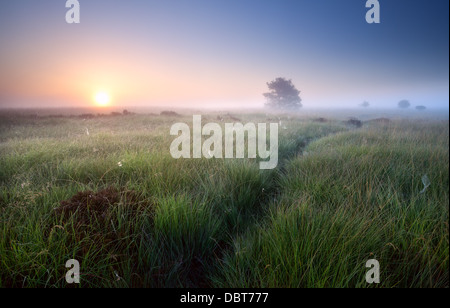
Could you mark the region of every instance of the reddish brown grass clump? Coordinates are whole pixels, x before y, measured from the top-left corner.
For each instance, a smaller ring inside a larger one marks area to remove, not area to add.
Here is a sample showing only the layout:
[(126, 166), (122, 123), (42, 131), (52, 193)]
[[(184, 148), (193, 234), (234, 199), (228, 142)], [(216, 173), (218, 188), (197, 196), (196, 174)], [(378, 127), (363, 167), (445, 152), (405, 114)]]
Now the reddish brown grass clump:
[(112, 186), (96, 193), (89, 191), (79, 192), (71, 198), (60, 202), (61, 206), (55, 209), (56, 214), (62, 214), (65, 219), (71, 216), (75, 213), (77, 213), (77, 222), (83, 224), (89, 224), (95, 221), (103, 220), (110, 214), (111, 210), (121, 204), (128, 207), (132, 212), (136, 211), (139, 204), (139, 199), (137, 195), (134, 191), (120, 191)]

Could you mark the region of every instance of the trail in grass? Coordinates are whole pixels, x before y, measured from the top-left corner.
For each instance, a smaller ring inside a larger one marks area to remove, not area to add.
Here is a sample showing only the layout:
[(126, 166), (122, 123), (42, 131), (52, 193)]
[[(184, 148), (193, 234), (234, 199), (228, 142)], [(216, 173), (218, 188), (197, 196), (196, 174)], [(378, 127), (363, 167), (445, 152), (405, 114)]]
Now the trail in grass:
[[(265, 225), (270, 217), (269, 214), (270, 206), (278, 203), (283, 194), (284, 187), (281, 180), (287, 175), (286, 165), (295, 157), (302, 155), (310, 143), (346, 130), (345, 126), (337, 125), (330, 128), (323, 125), (314, 125), (312, 129), (308, 129), (308, 126), (295, 129), (281, 137), (279, 149), (279, 161), (276, 170), (269, 171), (263, 170), (254, 177), (249, 177), (247, 182), (235, 178), (233, 182), (235, 186), (230, 192), (232, 196), (234, 191), (239, 189), (239, 185), (245, 185), (257, 178), (265, 178), (262, 185), (257, 185), (253, 188), (236, 197), (230, 209), (234, 209), (238, 208), (238, 213), (227, 213), (224, 218), (227, 224), (228, 240), (220, 244), (220, 249), (215, 265), (220, 267), (224, 255), (231, 253), (236, 249), (235, 243), (238, 238), (243, 237), (257, 230)], [(230, 202), (225, 202), (221, 199), (221, 206), (227, 206)], [(246, 196), (261, 196), (252, 199)], [(240, 200), (238, 196), (244, 196)], [(241, 168), (246, 168), (243, 164)]]
[[(272, 210), (260, 220), (261, 226), (235, 238), (234, 248), (225, 255), (221, 269), (213, 280), (217, 287), (371, 287), (365, 281), (365, 262), (375, 257), (383, 266), (382, 286), (425, 287), (448, 286), (448, 184), (448, 129), (434, 129), (431, 123), (416, 123), (412, 126), (400, 122), (401, 128), (380, 126), (360, 131), (349, 131), (336, 136), (319, 139), (309, 146), (310, 156), (286, 160), (286, 167), (276, 183), (278, 197), (265, 205)], [(429, 182), (443, 185), (429, 185), (425, 196), (422, 192), (424, 184), (422, 178), (425, 173), (434, 175)], [(418, 134), (417, 129), (421, 124), (423, 128)]]

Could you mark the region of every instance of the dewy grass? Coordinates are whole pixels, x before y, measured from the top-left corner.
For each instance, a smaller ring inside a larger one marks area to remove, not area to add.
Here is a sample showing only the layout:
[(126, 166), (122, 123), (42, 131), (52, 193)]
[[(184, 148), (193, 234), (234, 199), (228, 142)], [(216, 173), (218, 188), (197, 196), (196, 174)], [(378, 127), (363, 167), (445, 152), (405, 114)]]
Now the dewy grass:
[[(89, 119), (73, 118), (14, 118), (0, 125), (0, 287), (69, 287), (65, 280), (67, 259), (78, 259), (81, 270), (81, 287), (372, 287), (365, 280), (367, 259), (378, 259), (381, 267), (380, 287), (449, 287), (449, 210), (448, 206), (449, 134), (448, 121), (418, 120), (364, 121), (362, 128), (349, 127), (343, 119), (276, 116), (276, 122), (282, 121), (280, 128), (279, 167), (274, 170), (259, 170), (257, 159), (173, 159), (169, 152), (171, 140), (169, 130), (174, 121), (188, 121), (188, 116), (175, 119), (150, 115), (130, 115), (126, 117)], [(80, 209), (63, 213), (57, 210), (66, 201), (83, 192), (106, 197), (100, 211)], [(271, 116), (248, 114), (237, 117), (243, 122), (272, 122)], [(430, 184), (424, 192), (422, 179), (426, 174)], [(117, 190), (117, 196), (111, 199), (103, 192)], [(209, 121), (218, 115), (204, 115)]]
[[(448, 287), (448, 140), (448, 132), (436, 130), (431, 132), (425, 129), (412, 135), (402, 132), (403, 138), (395, 134), (378, 136), (374, 130), (347, 133), (325, 138), (312, 144), (306, 150), (312, 154), (294, 159), (288, 164), (285, 177), (279, 178), (283, 197), (271, 215), (268, 225), (235, 241), (235, 250), (229, 253), (223, 264), (222, 276), (216, 282), (222, 286), (247, 287), (334, 287), (367, 286), (364, 282), (365, 267), (361, 261), (376, 258), (384, 267), (382, 274), (384, 287)], [(425, 195), (420, 194), (422, 174), (429, 173), (434, 184)], [(433, 151), (426, 150), (421, 144), (430, 144), (430, 137), (436, 141), (440, 139), (442, 144), (433, 144)], [(375, 143), (381, 139), (384, 143)]]

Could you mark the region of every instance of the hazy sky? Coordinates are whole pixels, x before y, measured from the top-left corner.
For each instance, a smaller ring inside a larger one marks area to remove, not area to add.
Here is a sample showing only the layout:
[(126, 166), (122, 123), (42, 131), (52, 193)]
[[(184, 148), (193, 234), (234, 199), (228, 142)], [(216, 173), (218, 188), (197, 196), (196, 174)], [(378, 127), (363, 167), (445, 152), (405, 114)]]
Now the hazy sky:
[(304, 107), (323, 107), (356, 106), (366, 100), (374, 107), (395, 106), (400, 99), (409, 99), (413, 105), (449, 108), (449, 0), (381, 0), (381, 24), (366, 24), (366, 0), (96, 0), (79, 0), (81, 7), (81, 24), (66, 24), (65, 0), (16, 0), (0, 2), (0, 107), (78, 106), (94, 106), (93, 96), (102, 90), (111, 96), (111, 103), (117, 107), (140, 106), (157, 106), (254, 107), (263, 106), (267, 82), (279, 77), (290, 78), (300, 91)]

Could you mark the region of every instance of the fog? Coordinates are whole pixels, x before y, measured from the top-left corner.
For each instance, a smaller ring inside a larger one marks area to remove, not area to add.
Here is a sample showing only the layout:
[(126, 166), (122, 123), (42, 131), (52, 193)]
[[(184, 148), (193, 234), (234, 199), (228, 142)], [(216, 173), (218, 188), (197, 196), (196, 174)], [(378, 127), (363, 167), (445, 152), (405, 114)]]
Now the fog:
[(333, 109), (356, 108), (364, 101), (370, 102), (370, 109), (395, 109), (399, 100), (410, 100), (412, 109), (420, 104), (430, 110), (449, 109), (449, 85), (448, 1), (441, 1), (431, 4), (426, 0), (409, 1), (407, 15), (401, 2), (391, 1), (382, 4), (383, 16), (380, 24), (368, 24), (365, 20), (366, 9), (363, 2), (326, 0), (320, 1), (291, 1), (281, 4), (277, 1), (216, 2), (195, 0), (189, 3), (150, 1), (88, 1), (81, 4), (81, 23), (68, 25), (64, 19), (67, 9), (53, 1), (32, 2), (23, 0), (15, 0), (0, 9), (0, 108), (90, 108), (96, 106), (95, 95), (101, 91), (110, 95), (109, 108), (114, 110), (156, 108), (247, 109), (263, 107), (265, 102), (262, 94), (268, 90), (266, 84), (278, 77), (290, 79), (301, 93), (303, 111), (313, 108)]

